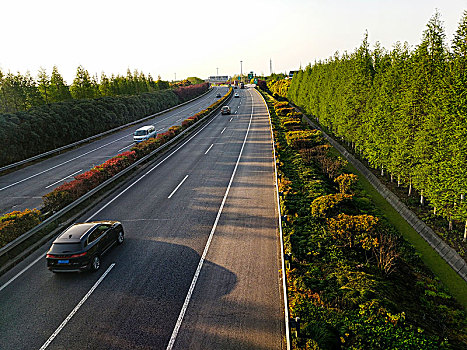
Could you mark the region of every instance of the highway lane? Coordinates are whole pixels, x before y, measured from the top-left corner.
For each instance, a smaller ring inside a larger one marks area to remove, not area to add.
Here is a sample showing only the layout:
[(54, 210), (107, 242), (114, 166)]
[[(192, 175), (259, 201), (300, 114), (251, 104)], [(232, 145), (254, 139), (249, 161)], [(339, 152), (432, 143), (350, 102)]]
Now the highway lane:
[(223, 95), (227, 92), (227, 87), (216, 87), (205, 96), (186, 105), (120, 131), (63, 153), (4, 175), (0, 177), (0, 215), (15, 210), (23, 210), (27, 208), (38, 208), (42, 202), (42, 196), (66, 181), (72, 180), (74, 175), (84, 172), (118, 154), (129, 150), (133, 144), (132, 137), (132, 132), (143, 125), (155, 125), (158, 132), (164, 132), (172, 125), (180, 125), (183, 120), (195, 114), (219, 99), (215, 97), (218, 91)]
[[(187, 143), (147, 170), (146, 175), (137, 182), (130, 182), (128, 190), (115, 195), (81, 219), (121, 219), (126, 231), (126, 242), (104, 257), (102, 269), (97, 274), (69, 274), (55, 275), (47, 271), (42, 260), (34, 264), (5, 288), (5, 283), (43, 253), (44, 248), (0, 279), (0, 349), (39, 349), (56, 330), (61, 329), (48, 345), (47, 349), (165, 349), (172, 336), (175, 349), (225, 349), (236, 348), (279, 349), (283, 347), (282, 316), (279, 276), (279, 252), (277, 232), (277, 216), (274, 198), (272, 149), (266, 110), (256, 91), (240, 90), (241, 98), (231, 100), (232, 110), (238, 112), (230, 116), (218, 116)], [(174, 330), (202, 256), (205, 260), (191, 298), (175, 338)], [(88, 296), (67, 323), (62, 324), (87, 294)], [(90, 290), (99, 279), (100, 283), (90, 295)], [(212, 244), (203, 256), (207, 242)], [(101, 278), (108, 268), (108, 274)]]

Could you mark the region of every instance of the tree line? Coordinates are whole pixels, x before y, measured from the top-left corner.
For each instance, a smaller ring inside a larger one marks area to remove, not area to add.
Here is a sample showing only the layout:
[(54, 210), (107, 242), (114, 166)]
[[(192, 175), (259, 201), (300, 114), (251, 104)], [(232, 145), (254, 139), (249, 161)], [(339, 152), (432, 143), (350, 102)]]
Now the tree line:
[(453, 220), (466, 221), (464, 240), (467, 236), (467, 72), (467, 11), (464, 11), (452, 41), (448, 46), (441, 15), (437, 11), (427, 24), (420, 44), (413, 48), (406, 44), (396, 43), (391, 50), (384, 49), (378, 42), (371, 50), (366, 34), (361, 45), (352, 53), (338, 53), (326, 60), (316, 62), (295, 74), (287, 92), (280, 84), (275, 90), (317, 118), (319, 122), (368, 160), (371, 166), (381, 169), (381, 173), (388, 172), (394, 180), (407, 185), (409, 196), (414, 187), (419, 192), (422, 205), (428, 199), (436, 212), (449, 220), (451, 229)]
[(28, 71), (24, 76), (19, 72), (15, 74), (10, 72), (5, 73), (0, 69), (0, 113), (11, 113), (28, 110), (33, 107), (51, 103), (66, 101), (74, 99), (95, 98), (108, 96), (131, 95), (162, 90), (170, 87), (170, 83), (159, 78), (155, 81), (150, 74), (146, 76), (145, 74), (135, 69), (132, 73), (128, 68), (126, 76), (113, 74), (109, 77), (103, 72), (98, 80), (97, 75), (92, 75), (80, 65), (77, 69), (76, 75), (71, 85), (68, 86), (55, 65), (50, 75), (43, 67), (38, 72), (36, 81)]

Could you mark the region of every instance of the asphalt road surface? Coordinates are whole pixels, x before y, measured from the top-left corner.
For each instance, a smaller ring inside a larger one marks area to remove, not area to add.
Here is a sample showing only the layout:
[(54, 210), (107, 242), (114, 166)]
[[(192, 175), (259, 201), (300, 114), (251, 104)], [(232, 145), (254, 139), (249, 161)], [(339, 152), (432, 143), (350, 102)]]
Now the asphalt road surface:
[(222, 96), (228, 91), (226, 87), (215, 87), (210, 93), (188, 104), (117, 132), (63, 153), (4, 175), (0, 177), (0, 215), (11, 211), (38, 208), (42, 203), (42, 196), (50, 192), (57, 186), (73, 179), (73, 176), (82, 173), (120, 153), (127, 151), (134, 145), (132, 132), (144, 125), (155, 125), (158, 134), (164, 132), (174, 125), (180, 125), (183, 120), (206, 108), (217, 100), (216, 95), (219, 91)]
[(125, 229), (125, 242), (104, 255), (100, 271), (93, 273), (53, 274), (47, 270), (44, 256), (48, 244), (0, 278), (0, 349), (278, 349), (285, 349), (283, 312), (280, 277), (280, 250), (277, 223), (277, 205), (274, 192), (274, 170), (270, 130), (266, 106), (257, 92), (252, 89), (238, 90), (240, 98), (231, 99), (232, 114), (217, 116), (199, 131), (149, 167), (84, 216), (79, 221), (110, 219), (121, 221)]

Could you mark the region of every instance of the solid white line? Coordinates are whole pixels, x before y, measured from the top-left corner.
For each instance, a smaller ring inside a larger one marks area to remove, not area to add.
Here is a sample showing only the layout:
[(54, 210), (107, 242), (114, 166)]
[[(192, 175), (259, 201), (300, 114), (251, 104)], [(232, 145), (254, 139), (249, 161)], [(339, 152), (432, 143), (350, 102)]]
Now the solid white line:
[(213, 144), (211, 144), (211, 145), (207, 150), (205, 153), (205, 155), (210, 151), (213, 146)]
[(196, 136), (213, 121), (217, 118), (218, 115), (217, 115), (207, 123), (198, 131), (194, 134), (182, 144), (166, 157), (149, 170), (139, 178), (136, 180), (125, 189), (121, 192), (92, 215), (85, 220), (88, 221), (92, 219), (98, 214), (122, 195), (141, 180), (162, 164), (164, 162), (190, 141)]
[(112, 263), (109, 267), (99, 279), (88, 292), (75, 307), (67, 317), (55, 331), (49, 338), (42, 346), (39, 350), (43, 350), (46, 349), (59, 333), (65, 326), (73, 316), (79, 309), (94, 291), (103, 280), (108, 274), (115, 265), (115, 263)]
[(186, 175), (183, 179), (178, 185), (172, 192), (168, 197), (169, 200), (175, 193), (188, 177), (190, 175)]
[(253, 104), (250, 119), (244, 140), (235, 166), (228, 185), (214, 223), (209, 236), (205, 247), (194, 276), (186, 297), (178, 318), (173, 332), (166, 349), (171, 350), (172, 349), (176, 339), (189, 303), (203, 265), (211, 242), (219, 221), (222, 212), (230, 189), (239, 164), (251, 125), (253, 114)]
[(59, 183), (64, 180), (82, 171), (84, 169), (81, 169), (77, 171), (60, 180), (56, 181), (56, 182), (49, 185), (45, 187), (46, 189), (54, 185)]
[(42, 254), (35, 260), (18, 273), (7, 282), (3, 285), (0, 287), (0, 291), (1, 291), (14, 281), (17, 278), (21, 275), (32, 266), (45, 257), (45, 253), (43, 254)]
[(223, 133), (226, 129), (226, 127), (224, 127), (224, 128), (221, 132), (222, 135)]
[(134, 145), (134, 143), (131, 143), (131, 144), (122, 148), (117, 151), (117, 152), (121, 152), (121, 151), (130, 147)]

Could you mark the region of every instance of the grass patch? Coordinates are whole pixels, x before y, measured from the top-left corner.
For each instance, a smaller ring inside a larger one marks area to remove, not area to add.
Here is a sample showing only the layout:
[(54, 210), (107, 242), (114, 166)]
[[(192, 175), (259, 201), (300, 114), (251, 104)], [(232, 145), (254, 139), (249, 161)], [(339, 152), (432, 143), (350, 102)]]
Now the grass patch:
[(372, 202), (378, 207), (382, 214), (403, 236), (407, 241), (415, 247), (425, 265), (433, 272), (452, 294), (465, 310), (467, 310), (467, 284), (412, 227), (379, 193), (356, 168), (349, 163), (347, 166), (348, 171), (358, 175), (358, 184), (371, 198)]

